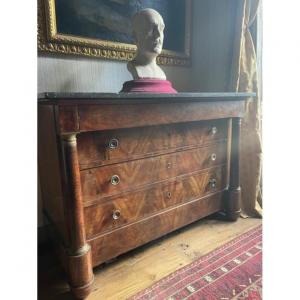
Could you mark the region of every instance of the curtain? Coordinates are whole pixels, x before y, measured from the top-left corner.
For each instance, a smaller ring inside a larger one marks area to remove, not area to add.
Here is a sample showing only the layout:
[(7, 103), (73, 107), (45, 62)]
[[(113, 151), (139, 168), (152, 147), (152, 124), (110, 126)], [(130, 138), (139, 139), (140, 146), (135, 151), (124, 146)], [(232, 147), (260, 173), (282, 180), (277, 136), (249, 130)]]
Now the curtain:
[(253, 99), (246, 102), (246, 114), (242, 124), (241, 147), (240, 175), (242, 192), (242, 202), (241, 200), (242, 217), (261, 217), (262, 213), (262, 156), (261, 133), (261, 89), (257, 74), (257, 62), (255, 48), (251, 34), (250, 27), (256, 19), (259, 4), (259, 0), (245, 0), (243, 3), (243, 17), (240, 24), (242, 24), (239, 41), (237, 45), (239, 59), (235, 66), (235, 74), (233, 83), (235, 91), (242, 92), (255, 92), (257, 96)]

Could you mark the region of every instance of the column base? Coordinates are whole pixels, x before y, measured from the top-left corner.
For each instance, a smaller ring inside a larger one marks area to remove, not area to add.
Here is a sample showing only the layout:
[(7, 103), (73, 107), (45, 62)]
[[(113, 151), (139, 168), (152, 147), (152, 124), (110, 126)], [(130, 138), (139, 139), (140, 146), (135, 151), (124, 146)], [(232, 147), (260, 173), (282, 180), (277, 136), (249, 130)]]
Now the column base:
[(224, 203), (224, 210), (225, 216), (224, 216), (227, 221), (235, 221), (239, 218), (241, 211), (240, 205), (241, 199), (241, 189), (240, 187), (232, 189), (230, 187), (228, 191), (227, 191)]
[(76, 299), (84, 299), (91, 293), (93, 285), (94, 280), (94, 276), (91, 281), (87, 284), (85, 286), (75, 287), (70, 286), (71, 290), (71, 291), (73, 295)]
[(67, 253), (68, 267), (68, 278), (72, 293), (76, 299), (85, 299), (90, 293), (92, 289), (94, 278), (92, 267), (92, 263), (90, 246), (87, 244), (75, 254)]

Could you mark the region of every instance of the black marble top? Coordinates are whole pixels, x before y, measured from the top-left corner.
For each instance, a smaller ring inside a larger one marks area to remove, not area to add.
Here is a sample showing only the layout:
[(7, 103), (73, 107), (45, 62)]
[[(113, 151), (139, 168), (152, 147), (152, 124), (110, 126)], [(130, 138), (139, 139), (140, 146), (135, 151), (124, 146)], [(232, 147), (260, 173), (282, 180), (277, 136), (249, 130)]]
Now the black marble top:
[(175, 99), (184, 98), (188, 99), (199, 98), (231, 98), (229, 99), (238, 98), (244, 98), (253, 97), (257, 94), (253, 93), (237, 92), (211, 93), (193, 93), (195, 92), (188, 93), (166, 94), (162, 94), (156, 93), (152, 94), (148, 93), (147, 94), (139, 93), (67, 93), (45, 92), (38, 95), (38, 100), (52, 100), (59, 99), (63, 100), (70, 99), (85, 99), (89, 100), (96, 99), (112, 99), (110, 100), (117, 99), (159, 99), (164, 98), (171, 99), (169, 98)]
[(49, 92), (45, 93), (38, 94), (38, 100), (39, 104), (67, 105), (91, 105), (95, 104), (99, 105), (108, 104), (134, 104), (157, 103), (165, 103), (188, 102), (202, 102), (225, 101), (242, 101), (254, 97), (256, 93), (188, 93), (166, 94), (157, 94), (127, 93), (60, 93)]

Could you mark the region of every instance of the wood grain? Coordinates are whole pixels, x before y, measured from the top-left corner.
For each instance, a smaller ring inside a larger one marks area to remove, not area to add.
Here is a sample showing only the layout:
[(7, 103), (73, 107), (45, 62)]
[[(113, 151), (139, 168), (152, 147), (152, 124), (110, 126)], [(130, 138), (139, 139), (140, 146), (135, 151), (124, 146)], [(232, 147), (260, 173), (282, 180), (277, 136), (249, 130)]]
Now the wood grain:
[(71, 133), (78, 132), (79, 130), (79, 121), (78, 110), (76, 105), (67, 105), (65, 106), (54, 106), (56, 114), (56, 118), (57, 132), (61, 134), (66, 133)]
[(80, 121), (80, 132), (88, 131), (105, 130), (121, 128), (129, 128), (165, 124), (172, 124), (182, 122), (186, 122), (236, 117), (243, 117), (244, 103), (240, 101), (226, 101), (226, 103), (220, 101), (218, 102), (199, 102), (177, 103), (146, 104), (142, 105), (137, 104), (119, 105), (101, 105), (101, 107), (97, 105), (82, 105), (78, 106), (78, 110)]
[(66, 249), (67, 269), (69, 277), (70, 286), (75, 297), (79, 299), (83, 299), (90, 293), (93, 280), (93, 273), (91, 263), (90, 248), (86, 241), (83, 206), (82, 203), (82, 197), (79, 165), (76, 141), (76, 135), (74, 134), (63, 136), (64, 157), (65, 163), (65, 192), (67, 211), (67, 218), (70, 235), (70, 246)]
[[(149, 216), (155, 213), (180, 204), (191, 201), (205, 195), (217, 192), (226, 187), (226, 166), (213, 169), (208, 172), (201, 172), (191, 176), (187, 176), (166, 182), (168, 183), (154, 185), (153, 187), (140, 191), (127, 193), (122, 196), (110, 200), (103, 204), (90, 206), (85, 208), (85, 221), (87, 238), (90, 238), (97, 234), (123, 226)], [(113, 213), (117, 211), (121, 213), (119, 219), (113, 219)], [(214, 188), (209, 181), (216, 180), (216, 185)]]
[(96, 300), (100, 299), (115, 300), (124, 300), (144, 289), (149, 287), (159, 280), (192, 262), (198, 258), (221, 246), (225, 243), (252, 228), (259, 225), (262, 221), (258, 219), (240, 219), (235, 223), (231, 223), (205, 219), (194, 223), (152, 243), (118, 258), (112, 263), (99, 268), (95, 269), (95, 288), (88, 300)]
[[(68, 232), (61, 235), (60, 246), (65, 257), (65, 263), (71, 288), (77, 298), (86, 297), (91, 290), (93, 273), (91, 268), (97, 265), (208, 215), (224, 209), (231, 220), (236, 219), (240, 194), (238, 186), (238, 153), (239, 129), (236, 121), (244, 115), (244, 101), (248, 95), (238, 95), (223, 98), (217, 95), (212, 95), (211, 99), (203, 97), (178, 95), (176, 99), (169, 99), (159, 96), (145, 102), (137, 96), (127, 99), (101, 98), (88, 101), (84, 99), (60, 99), (44, 100), (40, 102), (41, 112), (40, 118), (42, 137), (39, 158), (45, 185), (41, 182), (46, 201), (45, 210), (54, 216), (53, 226), (60, 231)], [(107, 151), (107, 140), (118, 137), (117, 148)], [(60, 184), (62, 191), (61, 198), (49, 199), (47, 195), (50, 188), (54, 187), (54, 194), (48, 193), (54, 198)], [(217, 181), (216, 189), (212, 191), (207, 189), (212, 175)], [(211, 135), (212, 124), (219, 124), (215, 135)], [(55, 159), (46, 157), (56, 148)], [(52, 183), (47, 183), (47, 176), (51, 177)], [(230, 181), (230, 193), (226, 192)], [(112, 212), (115, 218), (111, 220)]]
[[(144, 157), (172, 152), (176, 150), (181, 150), (204, 145), (210, 142), (227, 138), (227, 123), (225, 119), (219, 120), (201, 122), (190, 122), (171, 125), (153, 126), (139, 128), (102, 131), (84, 133), (78, 134), (78, 148), (80, 167), (82, 169), (90, 168)], [(117, 147), (112, 150), (109, 146), (110, 141), (115, 139), (118, 141)], [(213, 129), (217, 130), (214, 133)]]
[(93, 267), (105, 261), (154, 239), (183, 226), (189, 224), (198, 219), (220, 210), (223, 208), (222, 199), (222, 193), (218, 193), (214, 195), (206, 197), (184, 204), (163, 212), (152, 217), (144, 219), (139, 222), (121, 228), (88, 241), (92, 249), (92, 253)]
[[(124, 300), (135, 294), (141, 290), (150, 286), (159, 280), (211, 251), (250, 229), (261, 224), (262, 220), (250, 218), (246, 219), (239, 218), (236, 223), (231, 223), (213, 219), (203, 219), (156, 240), (151, 243), (120, 256), (112, 262), (102, 265), (94, 269), (95, 279), (93, 289), (87, 300)], [(39, 286), (38, 293), (38, 299), (43, 300), (70, 300), (71, 298), (65, 275), (53, 256), (48, 252), (39, 253), (39, 259), (38, 264), (39, 268), (38, 277)]]
[(73, 294), (77, 299), (84, 299), (89, 295), (92, 290), (93, 280), (94, 282), (94, 276), (93, 271), (91, 267), (92, 263), (91, 252), (88, 246), (87, 252), (80, 255), (68, 255), (67, 259), (68, 267), (68, 273), (70, 286)]
[(84, 215), (83, 217), (82, 197), (79, 166), (78, 159), (76, 143), (76, 134), (68, 135), (63, 137), (64, 156), (65, 162), (65, 194), (67, 210), (68, 224), (70, 232), (71, 241), (70, 242), (70, 251), (75, 254), (80, 249), (84, 247), (86, 243), (85, 238)]
[[(207, 147), (178, 152), (170, 154), (133, 161), (125, 163), (111, 165), (98, 168), (81, 171), (81, 177), (83, 201), (88, 202), (105, 197), (117, 194), (124, 191), (135, 189), (144, 185), (154, 183), (197, 171), (225, 163), (227, 158), (226, 143), (218, 143)], [(110, 179), (114, 176), (118, 176), (120, 181), (116, 186), (112, 184)], [(215, 153), (216, 159), (214, 160), (210, 157)]]

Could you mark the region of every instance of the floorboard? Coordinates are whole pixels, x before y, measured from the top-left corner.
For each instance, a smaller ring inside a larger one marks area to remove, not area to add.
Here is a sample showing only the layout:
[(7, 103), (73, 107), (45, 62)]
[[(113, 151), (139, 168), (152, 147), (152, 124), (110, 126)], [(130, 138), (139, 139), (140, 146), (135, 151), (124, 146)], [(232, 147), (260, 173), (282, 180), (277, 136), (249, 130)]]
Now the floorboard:
[[(86, 300), (122, 300), (149, 286), (160, 279), (180, 268), (188, 264), (246, 231), (262, 223), (261, 219), (240, 219), (234, 223), (211, 219), (203, 219), (175, 232), (121, 256), (110, 262), (94, 269), (95, 279), (93, 291)], [(54, 257), (48, 251), (44, 251), (39, 257), (39, 281), (38, 300), (69, 300), (73, 299), (70, 294), (65, 275)]]

